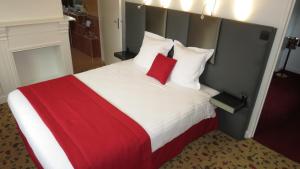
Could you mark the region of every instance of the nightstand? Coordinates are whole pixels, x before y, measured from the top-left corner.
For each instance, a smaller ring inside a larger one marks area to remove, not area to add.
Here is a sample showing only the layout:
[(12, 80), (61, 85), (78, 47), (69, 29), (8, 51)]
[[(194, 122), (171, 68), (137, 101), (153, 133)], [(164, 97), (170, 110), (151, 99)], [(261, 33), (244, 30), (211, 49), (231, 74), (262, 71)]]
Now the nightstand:
[(137, 54), (129, 51), (122, 51), (120, 52), (116, 52), (115, 51), (114, 56), (122, 60), (126, 60), (134, 58)]
[(247, 97), (243, 96), (241, 99), (231, 95), (225, 92), (221, 92), (221, 93), (215, 96), (210, 99), (210, 102), (217, 107), (222, 109), (225, 110), (225, 111), (233, 114), (244, 107), (246, 105)]
[(238, 140), (240, 140), (244, 138), (244, 133), (246, 129), (246, 127), (248, 123), (248, 118), (244, 118), (250, 110), (248, 106), (247, 105), (247, 97), (245, 96), (241, 98), (238, 98), (232, 95), (225, 92), (221, 92), (221, 93), (215, 96), (210, 99), (210, 102), (217, 107), (216, 111), (219, 121), (219, 130), (220, 130)]

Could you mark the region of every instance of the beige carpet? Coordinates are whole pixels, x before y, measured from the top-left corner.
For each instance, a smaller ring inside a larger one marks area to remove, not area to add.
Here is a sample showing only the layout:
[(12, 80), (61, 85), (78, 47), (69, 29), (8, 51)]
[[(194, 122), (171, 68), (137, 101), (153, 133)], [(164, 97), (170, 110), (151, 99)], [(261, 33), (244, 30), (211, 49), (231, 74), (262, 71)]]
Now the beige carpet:
[[(200, 138), (187, 146), (182, 153), (165, 164), (161, 169), (296, 169), (300, 169), (300, 165), (273, 151), (263, 146), (252, 139), (241, 141), (237, 141), (223, 133), (219, 131), (214, 131)], [(27, 153), (20, 137), (19, 137), (14, 119), (6, 103), (2, 105), (0, 105), (0, 169), (28, 169), (35, 168)]]

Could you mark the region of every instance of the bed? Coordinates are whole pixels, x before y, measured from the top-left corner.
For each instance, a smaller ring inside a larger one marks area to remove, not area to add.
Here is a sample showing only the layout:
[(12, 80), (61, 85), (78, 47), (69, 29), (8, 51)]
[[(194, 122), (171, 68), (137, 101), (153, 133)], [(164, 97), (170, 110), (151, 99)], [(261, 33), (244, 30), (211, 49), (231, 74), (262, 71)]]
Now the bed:
[[(132, 59), (82, 73), (73, 75), (86, 85), (136, 122), (146, 131), (150, 138), (151, 142), (151, 150), (153, 154), (153, 159), (156, 159), (155, 166), (157, 167), (177, 154), (186, 144), (199, 136), (216, 128), (216, 118), (214, 108), (208, 100), (219, 92), (207, 86), (202, 86), (201, 90), (197, 91), (179, 86), (170, 82), (163, 86), (153, 79), (145, 75), (144, 70), (134, 64)], [(63, 168), (68, 169), (73, 167), (67, 156), (51, 132), (27, 99), (18, 89), (9, 94), (8, 103), (16, 120), (22, 135), (29, 146), (28, 148), (32, 151), (33, 156), (42, 168)], [(172, 151), (172, 144), (179, 146), (176, 151)], [(205, 126), (200, 124), (205, 120)], [(198, 129), (205, 128), (202, 132)]]

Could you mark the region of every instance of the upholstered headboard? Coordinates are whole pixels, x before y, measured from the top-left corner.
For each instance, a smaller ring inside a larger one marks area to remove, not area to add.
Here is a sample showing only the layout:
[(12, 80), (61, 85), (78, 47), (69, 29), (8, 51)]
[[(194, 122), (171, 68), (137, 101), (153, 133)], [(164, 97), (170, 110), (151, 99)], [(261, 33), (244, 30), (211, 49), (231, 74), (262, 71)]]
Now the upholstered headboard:
[(260, 25), (248, 24), (230, 20), (223, 19), (218, 42), (217, 53), (215, 60), (215, 64), (207, 64), (205, 71), (200, 78), (200, 82), (204, 83), (220, 91), (225, 91), (237, 97), (247, 96), (247, 106), (237, 113), (232, 115), (228, 113), (220, 113), (220, 126), (222, 130), (229, 131), (237, 138), (243, 138), (249, 122), (251, 114), (253, 110), (263, 76), (270, 52), (276, 31), (275, 28)]
[[(219, 32), (221, 24), (221, 18), (206, 16), (204, 20), (200, 19), (201, 15), (197, 14), (193, 14), (180, 11), (172, 10), (156, 7), (149, 6), (138, 8), (138, 4), (126, 2), (126, 40), (127, 48), (131, 51), (137, 53), (139, 50), (143, 37), (143, 33), (145, 30), (165, 37), (178, 40), (185, 45), (198, 47), (210, 49), (216, 49), (218, 40)], [(214, 56), (211, 58), (210, 63), (214, 63)]]
[(199, 14), (190, 13), (162, 8), (145, 6), (139, 9), (137, 8), (138, 4), (126, 2), (126, 47), (133, 52), (138, 52), (142, 42), (145, 30), (173, 39), (179, 40), (187, 46), (191, 46), (205, 48), (211, 48), (215, 49), (215, 56), (206, 67), (205, 71), (200, 78), (200, 82), (220, 91), (225, 91), (237, 97), (247, 96), (247, 106), (240, 111), (234, 114), (230, 114), (222, 111), (219, 112), (220, 120), (220, 129), (227, 132), (236, 138), (243, 138), (255, 103), (266, 65), (276, 32), (275, 28), (267, 26), (245, 23), (221, 18), (206, 16), (202, 21)]

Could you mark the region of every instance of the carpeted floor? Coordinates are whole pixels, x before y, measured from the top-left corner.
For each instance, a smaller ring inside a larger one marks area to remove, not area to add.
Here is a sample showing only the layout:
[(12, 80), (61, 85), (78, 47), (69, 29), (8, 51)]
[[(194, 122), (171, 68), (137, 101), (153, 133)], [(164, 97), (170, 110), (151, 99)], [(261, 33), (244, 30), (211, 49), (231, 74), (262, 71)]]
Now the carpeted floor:
[(300, 107), (299, 103), (300, 99), (300, 75), (289, 72), (284, 72), (289, 75), (287, 78), (280, 78), (276, 76), (273, 77), (270, 87), (261, 116), (255, 135), (254, 139), (266, 146), (286, 156), (291, 159), (300, 163), (300, 145), (299, 147), (300, 139)]
[[(252, 139), (241, 141), (237, 141), (223, 133), (219, 131), (214, 131), (200, 138), (187, 146), (182, 153), (164, 165), (161, 169), (296, 169), (300, 169), (300, 165), (273, 151), (263, 146)], [(18, 135), (14, 119), (6, 103), (2, 105), (0, 105), (0, 169), (28, 169), (35, 168), (26, 151), (21, 139)]]

